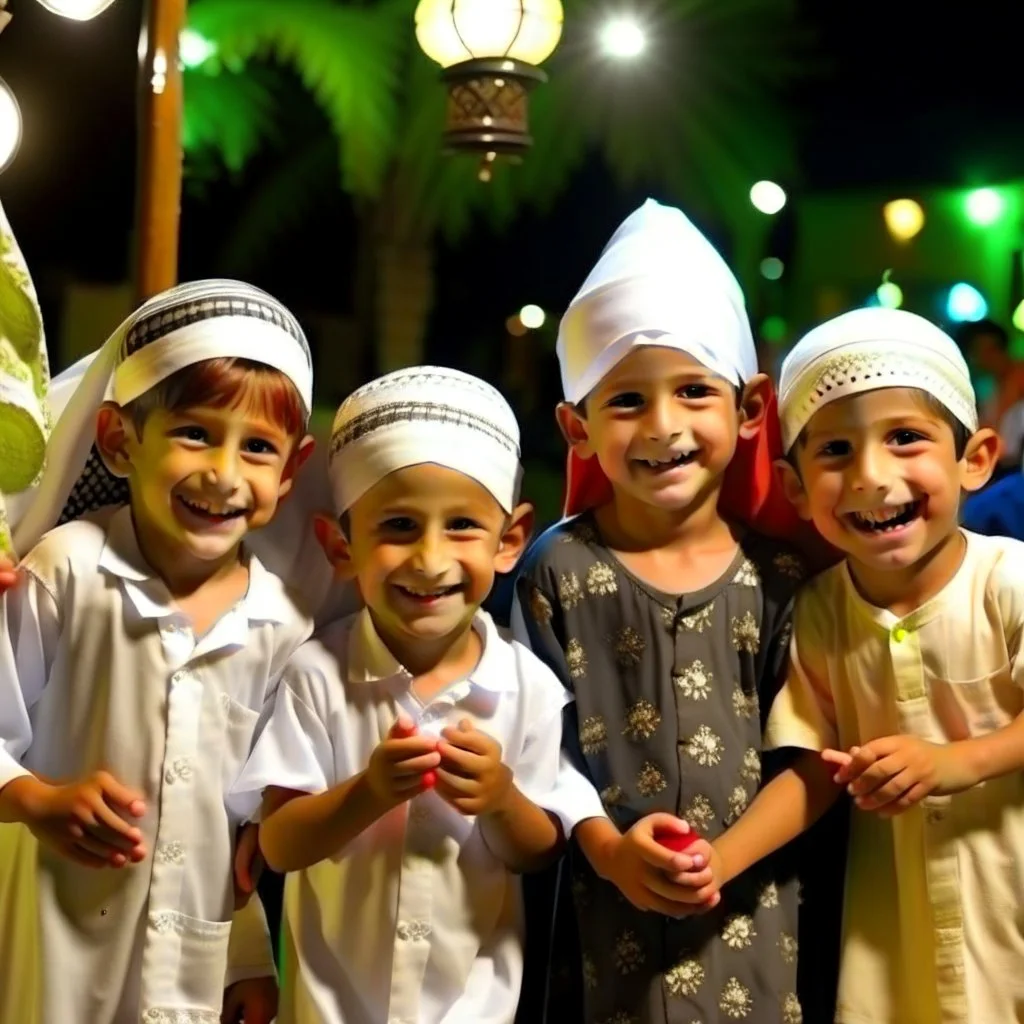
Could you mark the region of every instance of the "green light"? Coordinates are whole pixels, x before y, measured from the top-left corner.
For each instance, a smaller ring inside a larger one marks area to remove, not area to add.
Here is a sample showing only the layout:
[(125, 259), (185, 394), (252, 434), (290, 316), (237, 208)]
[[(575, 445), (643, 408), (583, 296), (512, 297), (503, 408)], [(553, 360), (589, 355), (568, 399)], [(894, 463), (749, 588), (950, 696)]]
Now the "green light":
[(965, 198), (965, 211), (968, 218), (974, 223), (980, 226), (989, 226), (1002, 216), (1005, 206), (1003, 198), (997, 190), (990, 188), (982, 188), (971, 191)]
[(785, 320), (781, 316), (773, 315), (766, 318), (761, 325), (761, 335), (766, 342), (771, 345), (778, 345), (784, 342), (786, 338), (788, 330)]
[(902, 306), (904, 297), (902, 290), (898, 285), (893, 282), (886, 280), (876, 290), (876, 295), (878, 303), (881, 307), (891, 309), (898, 309)]
[(760, 268), (761, 275), (767, 280), (774, 281), (781, 279), (785, 269), (783, 261), (776, 257), (767, 257), (761, 261)]
[(186, 27), (179, 36), (179, 54), (182, 65), (187, 68), (195, 68), (200, 66), (216, 54), (217, 48), (215, 44), (194, 30)]

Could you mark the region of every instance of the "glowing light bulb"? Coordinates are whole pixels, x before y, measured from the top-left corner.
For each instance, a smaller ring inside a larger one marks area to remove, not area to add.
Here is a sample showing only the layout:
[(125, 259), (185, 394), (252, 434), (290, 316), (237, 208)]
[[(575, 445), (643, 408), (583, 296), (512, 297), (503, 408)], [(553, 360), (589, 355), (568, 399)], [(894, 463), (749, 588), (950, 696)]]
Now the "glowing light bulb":
[(631, 59), (640, 55), (646, 49), (646, 35), (636, 21), (629, 17), (616, 17), (605, 23), (599, 34), (600, 47), (606, 55), (621, 59)]
[(546, 315), (542, 308), (533, 304), (528, 304), (522, 308), (519, 314), (519, 318), (525, 327), (532, 330), (539, 329), (545, 323)]

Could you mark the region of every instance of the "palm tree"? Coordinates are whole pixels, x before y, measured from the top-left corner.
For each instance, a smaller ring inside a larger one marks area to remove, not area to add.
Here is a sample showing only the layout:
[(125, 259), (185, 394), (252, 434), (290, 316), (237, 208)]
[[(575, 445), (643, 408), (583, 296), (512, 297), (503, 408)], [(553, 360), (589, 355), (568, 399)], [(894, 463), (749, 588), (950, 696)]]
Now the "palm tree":
[(440, 146), (446, 100), (436, 67), (419, 50), (412, 31), (415, 0), (370, 0), (348, 3), (322, 0), (192, 0), (189, 26), (215, 45), (217, 55), (186, 75), (186, 145), (193, 161), (215, 155), (232, 170), (242, 167), (273, 134), (282, 117), (274, 104), (282, 67), (295, 73), (326, 116), (333, 137), (318, 137), (279, 163), (228, 248), (228, 263), (238, 267), (290, 226), (326, 188), (339, 186), (351, 196), (359, 223), (360, 270), (355, 307), (367, 337), (372, 338), (382, 370), (417, 361), (432, 300), (434, 242), (439, 237), (455, 239), (480, 217), (501, 228), (524, 206), (544, 207), (554, 200), (586, 160), (603, 159), (617, 180), (627, 185), (643, 183), (720, 222), (740, 245), (741, 273), (757, 246), (756, 221), (745, 194), (758, 177), (794, 178), (792, 135), (781, 108), (802, 42), (794, 23), (794, 0), (660, 0), (650, 12), (654, 57), (628, 66), (600, 67), (593, 38), (600, 9), (585, 0), (565, 0), (565, 31), (561, 45), (546, 66), (551, 80), (531, 97), (533, 148), (520, 167), (500, 167), (489, 184), (480, 184), (473, 159), (443, 155)]

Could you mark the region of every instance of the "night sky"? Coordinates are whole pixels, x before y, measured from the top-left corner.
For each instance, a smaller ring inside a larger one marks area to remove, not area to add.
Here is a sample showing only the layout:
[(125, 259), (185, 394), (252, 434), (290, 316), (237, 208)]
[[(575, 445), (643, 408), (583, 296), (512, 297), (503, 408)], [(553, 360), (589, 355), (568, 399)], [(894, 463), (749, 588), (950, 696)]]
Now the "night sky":
[[(799, 128), (804, 189), (886, 184), (905, 188), (924, 183), (975, 184), (1024, 175), (1024, 138), (1020, 106), (1021, 16), (1007, 0), (975, 0), (944, 16), (937, 4), (906, 0), (800, 0), (801, 17), (814, 38), (811, 69), (790, 98)], [(67, 279), (117, 281), (126, 277), (134, 185), (136, 57), (141, 1), (122, 0), (92, 23), (79, 24), (53, 17), (31, 0), (9, 0), (14, 20), (0, 37), (0, 72), (17, 94), (26, 123), (22, 150), (0, 181), (0, 195), (32, 269), (48, 315), (54, 315), (61, 286)], [(547, 218), (526, 215), (500, 240), (482, 229), (439, 255), (438, 303), (432, 322), (433, 338), (490, 334), (525, 301), (559, 310), (569, 298), (614, 226), (645, 194), (643, 187), (624, 195), (596, 165), (582, 173)], [(343, 195), (326, 192), (309, 223), (268, 257), (255, 281), (301, 309), (345, 312), (349, 294), (342, 283), (351, 272), (351, 217)], [(218, 274), (217, 243), (250, 182), (222, 182), (203, 198), (187, 193), (183, 214), (182, 278)], [(325, 242), (332, 256), (320, 258)]]

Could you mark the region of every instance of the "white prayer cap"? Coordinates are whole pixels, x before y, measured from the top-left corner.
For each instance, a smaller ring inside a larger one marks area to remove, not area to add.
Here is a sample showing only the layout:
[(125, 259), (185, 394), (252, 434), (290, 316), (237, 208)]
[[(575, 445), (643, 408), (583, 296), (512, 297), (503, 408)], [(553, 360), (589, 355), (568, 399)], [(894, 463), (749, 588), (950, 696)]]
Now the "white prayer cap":
[(94, 447), (96, 415), (104, 400), (126, 405), (178, 371), (211, 358), (236, 358), (262, 363), (283, 373), (294, 383), (308, 415), (312, 404), (312, 361), (306, 337), (293, 315), (278, 301), (254, 286), (233, 280), (206, 280), (178, 285), (148, 300), (125, 320), (91, 359), (81, 361), (82, 373), (51, 434), (47, 452), (47, 467), (14, 532), (15, 549), (24, 555), (50, 528), (100, 507), (128, 502), (126, 482), (111, 475)]
[(966, 361), (953, 339), (926, 319), (905, 311), (882, 308), (864, 308), (848, 312), (819, 325), (799, 341), (782, 364), (779, 401), (783, 449), (788, 452), (817, 409), (846, 396), (875, 389), (905, 387), (922, 390), (936, 399), (972, 433), (978, 429), (976, 401)]
[(341, 404), (334, 422), (330, 450), (330, 472), (336, 512), (343, 513), (384, 477), (402, 468), (429, 463), (452, 469), (478, 481), (509, 514), (515, 508), (521, 479), (519, 426), (511, 407), (496, 389), (475, 377), (452, 369), (424, 366), (395, 371), (358, 389)]
[(630, 350), (643, 344), (670, 347), (687, 353), (738, 388), (758, 372), (755, 348), (740, 286), (721, 256), (681, 211), (649, 200), (620, 225), (561, 320), (557, 348), (566, 402), (579, 403)]

